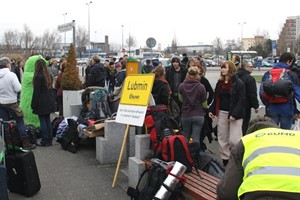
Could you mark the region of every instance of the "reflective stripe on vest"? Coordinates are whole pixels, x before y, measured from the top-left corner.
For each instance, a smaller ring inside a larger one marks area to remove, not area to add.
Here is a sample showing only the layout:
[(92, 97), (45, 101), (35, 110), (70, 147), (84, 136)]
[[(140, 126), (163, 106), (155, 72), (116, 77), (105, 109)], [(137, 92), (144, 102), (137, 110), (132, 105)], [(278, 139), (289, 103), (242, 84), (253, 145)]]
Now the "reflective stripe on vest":
[(268, 147), (255, 150), (248, 158), (244, 160), (243, 164), (243, 168), (245, 169), (247, 165), (250, 161), (254, 159), (258, 156), (262, 154), (271, 153), (289, 153), (293, 154), (300, 155), (300, 149), (293, 148), (289, 147), (275, 146), (271, 146), (273, 147)]
[(300, 168), (290, 167), (261, 167), (263, 168), (259, 168), (247, 174), (247, 177), (249, 177), (253, 175), (262, 174), (270, 174), (283, 175), (287, 175), (300, 176)]
[(243, 157), (242, 165), (244, 169), (244, 173), (243, 182), (238, 191), (238, 197), (240, 197), (247, 192), (262, 191), (275, 191), (300, 193), (300, 131), (285, 130), (277, 128), (269, 128), (265, 129), (262, 129), (241, 138), (245, 149)]

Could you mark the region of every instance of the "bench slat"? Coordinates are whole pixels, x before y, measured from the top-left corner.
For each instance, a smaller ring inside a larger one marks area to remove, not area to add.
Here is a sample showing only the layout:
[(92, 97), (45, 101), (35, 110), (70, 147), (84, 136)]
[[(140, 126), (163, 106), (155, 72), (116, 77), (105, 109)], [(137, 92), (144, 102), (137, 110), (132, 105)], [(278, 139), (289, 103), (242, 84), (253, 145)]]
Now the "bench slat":
[(216, 192), (216, 188), (219, 181), (219, 179), (204, 172), (200, 170), (198, 170), (201, 176), (201, 178), (198, 176), (195, 169), (193, 169), (193, 171), (185, 174), (186, 180), (186, 182), (184, 186), (184, 192), (185, 192), (193, 197), (198, 200), (215, 200), (217, 197)]

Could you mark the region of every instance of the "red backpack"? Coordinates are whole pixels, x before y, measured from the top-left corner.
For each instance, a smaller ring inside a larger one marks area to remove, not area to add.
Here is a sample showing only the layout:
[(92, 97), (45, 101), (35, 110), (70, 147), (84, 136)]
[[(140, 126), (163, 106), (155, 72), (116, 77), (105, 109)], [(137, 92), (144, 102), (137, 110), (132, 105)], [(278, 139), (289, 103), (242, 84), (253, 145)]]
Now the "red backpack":
[(278, 68), (280, 69), (272, 69), (269, 71), (270, 75), (269, 79), (262, 83), (263, 85), (263, 98), (269, 103), (275, 104), (288, 102), (291, 97), (292, 96), (294, 87), (292, 82), (289, 78), (287, 72), (290, 71), (283, 68)]
[(164, 138), (162, 142), (162, 159), (167, 162), (173, 161), (177, 161), (181, 163), (187, 167), (186, 172), (191, 172), (194, 165), (194, 162), (192, 158), (189, 150), (188, 145), (183, 135), (172, 135)]
[(175, 134), (175, 130), (180, 128), (179, 127), (176, 121), (168, 115), (168, 109), (169, 108), (164, 105), (157, 105), (153, 106), (148, 106), (146, 114), (145, 119), (144, 121), (147, 133), (150, 134), (151, 149), (152, 149), (156, 152), (160, 152), (161, 150), (161, 143), (165, 136), (171, 135)]

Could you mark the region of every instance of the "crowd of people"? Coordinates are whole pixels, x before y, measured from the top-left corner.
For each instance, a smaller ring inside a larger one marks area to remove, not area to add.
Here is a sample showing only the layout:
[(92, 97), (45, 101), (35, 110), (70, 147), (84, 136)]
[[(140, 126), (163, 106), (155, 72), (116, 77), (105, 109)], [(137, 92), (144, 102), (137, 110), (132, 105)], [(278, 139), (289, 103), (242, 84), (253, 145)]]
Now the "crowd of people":
[[(220, 67), (220, 75), (214, 90), (206, 76), (206, 68), (202, 61), (201, 56), (195, 56), (190, 58), (186, 55), (182, 58), (173, 56), (169, 67), (164, 67), (159, 61), (152, 64), (150, 58), (141, 69), (143, 74), (154, 73), (155, 77), (152, 91), (152, 95), (156, 104), (168, 105), (171, 98), (175, 101), (180, 109), (180, 124), (187, 143), (192, 140), (201, 144), (201, 135), (205, 120), (215, 119), (219, 146), (219, 154), (226, 169), (225, 175), (219, 185), (218, 190), (219, 199), (257, 199), (262, 196), (276, 196), (289, 198), (299, 197), (300, 189), (295, 183), (284, 187), (282, 183), (288, 183), (289, 178), (300, 181), (300, 165), (286, 158), (279, 160), (285, 164), (281, 167), (296, 170), (294, 174), (284, 173), (272, 169), (278, 167), (278, 162), (273, 155), (267, 163), (257, 158), (256, 154), (252, 156), (256, 149), (263, 151), (264, 148), (269, 148), (277, 154), (286, 153), (291, 154), (295, 149), (296, 155), (290, 155), (299, 161), (300, 146), (293, 143), (299, 141), (300, 133), (291, 130), (295, 115), (299, 112), (296, 101), (300, 102), (300, 96), (299, 71), (294, 71), (295, 56), (291, 53), (284, 53), (279, 57), (279, 62), (274, 65), (274, 69), (284, 69), (283, 75), (291, 87), (291, 95), (282, 102), (272, 101), (266, 97), (267, 82), (275, 76), (271, 70), (264, 73), (259, 91), (259, 96), (266, 107), (266, 114), (269, 118), (270, 122), (267, 127), (263, 126), (251, 131), (257, 134), (265, 134), (270, 133), (280, 135), (279, 139), (268, 138), (267, 142), (254, 137), (252, 133), (248, 134), (252, 108), (256, 113), (259, 107), (256, 82), (251, 74), (254, 68), (251, 61), (242, 61), (238, 55), (234, 55), (232, 60), (224, 62)], [(47, 147), (52, 145), (53, 136), (51, 128), (50, 114), (57, 111), (54, 105), (58, 105), (59, 116), (63, 116), (63, 110), (61, 81), (66, 62), (65, 58), (61, 59), (59, 64), (49, 58), (38, 56), (34, 61), (33, 67), (29, 68), (27, 61), (24, 69), (22, 60), (18, 62), (7, 57), (0, 58), (0, 115), (6, 119), (13, 113), (15, 117), (24, 148), (32, 149), (36, 146), (30, 143), (24, 129), (23, 110), (18, 105), (23, 96), (30, 96), (30, 112), (37, 115), (42, 132), (42, 141), (36, 145)], [(126, 68), (127, 56), (122, 57), (118, 60), (111, 58), (102, 63), (100, 57), (95, 54), (85, 70), (84, 87), (97, 86), (106, 88), (108, 92), (112, 113), (117, 111), (122, 92), (123, 83), (126, 77)], [(290, 133), (295, 135), (295, 141), (285, 136)], [(21, 85), (31, 85), (25, 90), (21, 90)], [(255, 167), (262, 168), (267, 172), (256, 171)], [(260, 173), (266, 173), (268, 181), (264, 181), (264, 177)], [(271, 183), (275, 181), (283, 182), (278, 185)], [(294, 149), (286, 152), (285, 147)], [(254, 186), (250, 185), (255, 181), (259, 183)], [(284, 146), (274, 150), (275, 146)], [(260, 176), (251, 176), (257, 172)], [(269, 183), (268, 187), (264, 187), (264, 183)], [(55, 87), (56, 95), (52, 94)], [(255, 192), (254, 196), (247, 194)], [(272, 129), (258, 129), (273, 127)], [(283, 179), (276, 177), (282, 175)], [(266, 153), (266, 159), (270, 156)], [(255, 193), (259, 190), (264, 192)], [(267, 191), (278, 191), (274, 193)]]

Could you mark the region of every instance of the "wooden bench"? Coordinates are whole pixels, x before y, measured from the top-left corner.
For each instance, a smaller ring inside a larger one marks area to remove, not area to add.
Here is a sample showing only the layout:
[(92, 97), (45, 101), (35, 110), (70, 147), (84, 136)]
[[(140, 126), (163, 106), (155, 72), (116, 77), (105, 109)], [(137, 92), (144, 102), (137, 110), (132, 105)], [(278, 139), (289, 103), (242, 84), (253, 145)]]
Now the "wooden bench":
[(217, 199), (216, 190), (217, 185), (219, 181), (219, 179), (206, 173), (206, 172), (199, 170), (198, 170), (200, 174), (201, 178), (198, 176), (195, 169), (192, 170), (194, 171), (185, 174), (186, 180), (186, 182), (183, 189), (185, 193), (189, 194), (192, 197), (198, 200), (215, 200)]
[[(192, 171), (193, 172), (185, 173), (186, 182), (185, 182), (183, 190), (184, 192), (197, 200), (216, 200), (217, 198), (216, 189), (218, 184), (220, 180), (217, 178), (203, 171), (199, 170), (197, 171), (200, 173), (201, 179), (194, 168)], [(151, 164), (151, 159), (146, 159), (148, 160), (144, 160), (146, 169), (147, 168), (149, 168)]]

